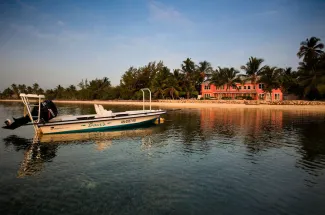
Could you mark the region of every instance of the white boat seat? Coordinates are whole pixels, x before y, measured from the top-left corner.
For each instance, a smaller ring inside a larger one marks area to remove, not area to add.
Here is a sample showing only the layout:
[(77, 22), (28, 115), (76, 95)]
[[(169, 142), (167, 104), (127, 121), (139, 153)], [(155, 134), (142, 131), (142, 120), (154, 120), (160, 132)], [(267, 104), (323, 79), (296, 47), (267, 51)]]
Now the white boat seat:
[(103, 106), (101, 105), (94, 104), (96, 113), (98, 116), (112, 116), (112, 111), (109, 111), (103, 108)]
[(58, 116), (48, 121), (51, 122), (57, 122), (61, 121), (72, 120), (76, 118), (76, 116), (70, 115), (65, 115), (61, 116)]
[(98, 114), (99, 115), (100, 114), (100, 110), (97, 104), (94, 104), (94, 107), (97, 115)]

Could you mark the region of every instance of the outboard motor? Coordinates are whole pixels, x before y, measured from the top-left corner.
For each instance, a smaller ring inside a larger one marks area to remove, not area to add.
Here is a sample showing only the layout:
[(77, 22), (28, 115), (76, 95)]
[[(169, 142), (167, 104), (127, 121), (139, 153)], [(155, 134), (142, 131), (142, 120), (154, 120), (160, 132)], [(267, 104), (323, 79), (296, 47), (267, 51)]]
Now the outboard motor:
[[(57, 116), (58, 112), (56, 105), (50, 100), (46, 100), (40, 103), (41, 106), (40, 109), (40, 118), (41, 122), (47, 122), (51, 119)], [(19, 118), (13, 118), (14, 121), (12, 123), (10, 119), (7, 119), (5, 122), (6, 126), (4, 126), (1, 128), (9, 129), (13, 130), (23, 125), (25, 125), (30, 122), (31, 122), (30, 118), (28, 114), (26, 114), (26, 115)], [(38, 118), (39, 107), (35, 105), (31, 111), (31, 115), (36, 119)]]

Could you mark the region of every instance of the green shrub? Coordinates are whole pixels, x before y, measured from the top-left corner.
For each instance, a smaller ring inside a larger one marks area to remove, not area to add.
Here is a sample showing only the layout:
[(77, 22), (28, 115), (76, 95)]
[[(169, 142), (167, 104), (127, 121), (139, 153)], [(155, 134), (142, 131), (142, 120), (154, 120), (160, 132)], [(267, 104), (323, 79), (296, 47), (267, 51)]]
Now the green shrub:
[(222, 97), (222, 100), (232, 100), (232, 98), (230, 97)]
[(197, 98), (198, 94), (199, 95), (198, 91), (193, 91), (191, 94), (191, 96)]
[(186, 97), (187, 95), (187, 93), (183, 91), (180, 91), (179, 93), (179, 97)]
[(243, 99), (248, 100), (252, 100), (254, 99), (250, 96), (236, 96), (235, 99), (242, 100)]

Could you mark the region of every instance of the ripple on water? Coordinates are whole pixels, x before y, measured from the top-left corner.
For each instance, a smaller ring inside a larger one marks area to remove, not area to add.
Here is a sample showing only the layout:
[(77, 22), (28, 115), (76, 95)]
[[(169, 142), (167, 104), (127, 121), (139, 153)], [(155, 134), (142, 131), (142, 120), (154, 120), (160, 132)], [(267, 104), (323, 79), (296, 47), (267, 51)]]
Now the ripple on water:
[[(325, 166), (325, 129), (324, 114), (313, 114), (306, 112), (295, 112), (255, 109), (203, 109), (172, 112), (166, 116), (165, 124), (148, 128), (151, 131), (142, 136), (125, 136), (114, 139), (92, 139), (85, 141), (65, 142), (54, 144), (41, 144), (32, 151), (29, 160), (25, 154), (31, 146), (31, 134), (24, 130), (21, 135), (0, 130), (2, 152), (0, 156), (0, 175), (0, 214), (185, 214), (325, 214), (324, 200), (325, 196), (324, 172)], [(93, 110), (86, 106), (64, 106), (64, 113), (86, 113)], [(8, 115), (20, 113), (20, 108), (13, 108), (0, 104), (0, 121)], [(22, 169), (22, 177), (18, 178), (17, 173), (22, 163), (28, 168)]]

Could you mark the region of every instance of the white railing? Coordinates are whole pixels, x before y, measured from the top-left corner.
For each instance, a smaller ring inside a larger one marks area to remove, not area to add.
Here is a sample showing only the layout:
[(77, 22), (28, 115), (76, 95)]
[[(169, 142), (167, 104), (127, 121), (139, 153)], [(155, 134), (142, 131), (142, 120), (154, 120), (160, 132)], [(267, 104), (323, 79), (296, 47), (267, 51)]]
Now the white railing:
[(149, 92), (149, 96), (150, 100), (149, 99), (150, 110), (151, 112), (151, 92), (149, 88), (145, 88), (141, 89), (141, 90), (143, 94), (143, 110), (145, 110), (145, 92), (143, 91), (148, 91)]
[[(28, 94), (21, 93), (20, 96), (27, 110), (27, 112), (33, 125), (35, 132), (38, 133), (38, 128), (37, 123), (41, 122), (40, 121), (40, 115), (41, 103), (41, 99), (44, 99), (45, 97), (44, 95)], [(37, 121), (34, 121), (34, 119), (31, 112), (31, 107), (33, 106), (38, 106), (38, 112)], [(38, 105), (31, 105), (29, 99), (30, 98), (38, 98)]]

